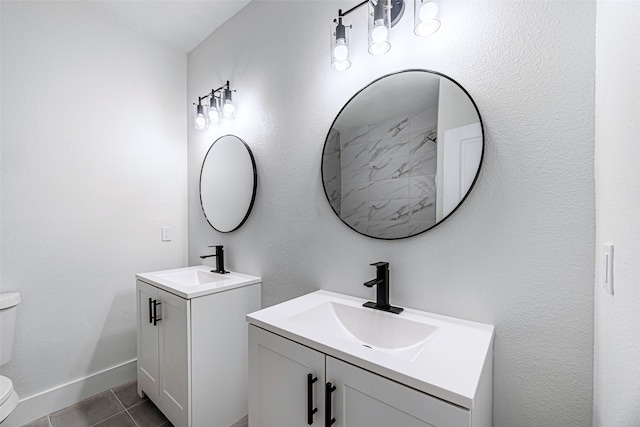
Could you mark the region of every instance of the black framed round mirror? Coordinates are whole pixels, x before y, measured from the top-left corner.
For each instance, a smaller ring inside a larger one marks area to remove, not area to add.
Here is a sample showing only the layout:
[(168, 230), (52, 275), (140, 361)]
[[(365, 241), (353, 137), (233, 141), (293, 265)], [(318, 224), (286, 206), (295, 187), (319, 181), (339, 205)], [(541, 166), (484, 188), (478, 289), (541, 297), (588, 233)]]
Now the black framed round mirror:
[(420, 234), (436, 226), (449, 217), (464, 201), (474, 185), (481, 167), (484, 151), (484, 129), (477, 106), (464, 88), (448, 76), (430, 70), (412, 69), (397, 72), (378, 78), (356, 93), (341, 109), (328, 132), (323, 150), (321, 171), (325, 194), (333, 210), (346, 225), (361, 234), (378, 239), (402, 239)]
[(210, 147), (203, 161), (200, 177), (200, 199), (204, 215), (209, 224), (217, 231), (225, 233), (234, 231), (241, 227), (249, 216), (254, 203), (257, 185), (257, 171), (254, 157), (248, 145), (241, 139), (233, 135), (226, 135), (217, 139)]

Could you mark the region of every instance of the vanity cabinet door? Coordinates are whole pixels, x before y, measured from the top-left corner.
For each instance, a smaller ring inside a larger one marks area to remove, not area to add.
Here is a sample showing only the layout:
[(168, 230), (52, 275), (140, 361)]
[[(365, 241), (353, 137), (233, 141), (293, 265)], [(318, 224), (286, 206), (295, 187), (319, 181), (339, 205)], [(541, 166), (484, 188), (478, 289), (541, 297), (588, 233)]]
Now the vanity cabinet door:
[(185, 427), (189, 425), (189, 394), (191, 377), (190, 354), (190, 305), (189, 301), (138, 280), (136, 286), (138, 310), (138, 329), (137, 333), (138, 345), (137, 362), (138, 394), (142, 396), (143, 391), (152, 400), (176, 427)]
[(137, 346), (138, 394), (141, 396), (143, 391), (152, 398), (157, 398), (159, 394), (159, 380), (158, 375), (159, 369), (158, 342), (159, 338), (157, 325), (153, 325), (153, 303), (157, 298), (157, 288), (137, 280), (136, 286), (137, 302)]
[[(302, 427), (310, 425), (320, 427), (324, 427), (324, 414), (323, 397), (325, 380), (324, 372), (325, 355), (319, 352), (264, 330), (253, 325), (249, 325), (249, 427)], [(309, 410), (318, 409), (312, 414), (309, 425)], [(308, 374), (311, 374), (311, 380), (317, 379), (309, 384)]]
[(158, 299), (161, 304), (158, 308), (157, 313), (161, 317), (157, 324), (159, 336), (158, 345), (159, 369), (159, 382), (160, 390), (158, 405), (167, 418), (177, 427), (190, 425), (189, 414), (189, 394), (191, 378), (190, 354), (191, 344), (190, 315), (190, 306), (189, 301), (168, 292), (158, 289)]
[(331, 416), (336, 420), (332, 427), (387, 427), (391, 426), (414, 427), (469, 427), (471, 423), (470, 411), (466, 410), (390, 380), (326, 355), (326, 379), (335, 389), (331, 394)]

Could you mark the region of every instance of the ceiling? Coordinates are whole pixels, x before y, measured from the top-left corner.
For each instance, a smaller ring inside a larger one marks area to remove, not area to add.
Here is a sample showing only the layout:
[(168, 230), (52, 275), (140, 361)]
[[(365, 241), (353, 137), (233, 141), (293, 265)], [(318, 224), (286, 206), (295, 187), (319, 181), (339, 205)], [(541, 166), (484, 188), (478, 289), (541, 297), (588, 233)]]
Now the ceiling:
[(248, 4), (252, 0), (79, 0), (91, 7), (122, 22), (148, 36), (185, 53), (190, 52), (217, 28)]

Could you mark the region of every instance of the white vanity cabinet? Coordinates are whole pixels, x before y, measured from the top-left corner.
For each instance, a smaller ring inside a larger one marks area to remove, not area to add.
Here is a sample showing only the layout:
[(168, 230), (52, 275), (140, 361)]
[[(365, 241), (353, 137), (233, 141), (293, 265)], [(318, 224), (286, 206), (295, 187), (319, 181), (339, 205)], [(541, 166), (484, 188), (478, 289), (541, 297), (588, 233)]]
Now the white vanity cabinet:
[(309, 425), (323, 427), (490, 427), (492, 423), (493, 326), (407, 308), (399, 314), (388, 313), (363, 306), (368, 300), (321, 290), (248, 314), (249, 328), (249, 427), (301, 427)]
[(249, 339), (249, 376), (250, 380), (249, 399), (249, 427), (301, 427), (309, 425), (343, 427), (386, 427), (391, 426), (414, 427), (468, 427), (472, 425), (470, 411), (345, 362), (250, 324)]
[(202, 288), (197, 293), (182, 292), (178, 289), (174, 291), (154, 273), (137, 274), (136, 289), (137, 298), (138, 394), (146, 394), (176, 427), (229, 427), (248, 413), (247, 393), (248, 331), (245, 315), (261, 308), (261, 278), (243, 275), (242, 282), (233, 282), (233, 277), (223, 279), (235, 285), (225, 287), (222, 278), (215, 289), (204, 292)]

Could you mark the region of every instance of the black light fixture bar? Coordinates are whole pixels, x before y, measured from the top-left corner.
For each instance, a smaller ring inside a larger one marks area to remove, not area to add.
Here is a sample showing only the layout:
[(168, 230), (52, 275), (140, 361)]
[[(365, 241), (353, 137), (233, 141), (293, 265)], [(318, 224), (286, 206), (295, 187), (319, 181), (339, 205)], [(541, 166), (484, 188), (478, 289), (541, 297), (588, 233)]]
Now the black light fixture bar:
[(369, 0), (365, 0), (363, 1), (357, 5), (349, 9), (345, 12), (343, 14), (342, 9), (339, 9), (339, 11), (338, 16), (341, 17), (345, 16), (349, 14), (355, 10), (368, 3)]
[(225, 89), (231, 91), (230, 87), (230, 83), (228, 80), (225, 84), (220, 87), (216, 89), (212, 89), (211, 92), (198, 98), (198, 104), (199, 104), (204, 100), (208, 98), (213, 98), (217, 97), (219, 98), (221, 97), (220, 93)]

